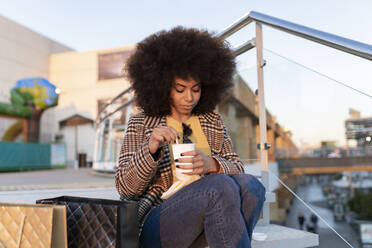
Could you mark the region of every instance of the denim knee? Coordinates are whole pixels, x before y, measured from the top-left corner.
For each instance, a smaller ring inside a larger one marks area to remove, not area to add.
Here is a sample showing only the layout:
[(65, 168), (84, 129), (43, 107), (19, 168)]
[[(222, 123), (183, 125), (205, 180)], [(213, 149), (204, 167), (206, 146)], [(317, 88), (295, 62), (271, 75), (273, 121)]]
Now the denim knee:
[(239, 188), (230, 176), (223, 174), (213, 174), (204, 179), (208, 180), (207, 186), (208, 184), (207, 191), (209, 195), (211, 195), (214, 200), (218, 200), (219, 199), (228, 202), (235, 203), (239, 203)]
[(262, 183), (254, 176), (249, 174), (239, 174), (233, 176), (234, 178), (240, 185), (242, 192), (243, 195), (245, 191), (248, 191), (253, 194), (257, 197), (259, 201), (264, 202), (265, 200), (265, 196), (266, 190)]

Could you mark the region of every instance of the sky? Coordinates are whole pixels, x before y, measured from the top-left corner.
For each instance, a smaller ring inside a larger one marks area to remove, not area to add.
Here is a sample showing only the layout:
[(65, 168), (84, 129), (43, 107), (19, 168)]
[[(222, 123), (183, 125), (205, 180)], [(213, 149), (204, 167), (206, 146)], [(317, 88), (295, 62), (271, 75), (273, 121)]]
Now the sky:
[[(180, 25), (205, 29), (215, 32), (219, 32), (239, 18), (251, 11), (255, 11), (372, 45), (372, 0), (315, 0), (309, 1), (301, 0), (276, 0), (202, 1), (190, 0), (186, 1), (166, 0), (152, 1), (78, 0), (1, 0), (0, 5), (0, 14), (41, 34), (77, 50), (90, 50), (124, 46), (135, 44), (154, 32)], [(348, 109), (352, 108), (361, 111), (362, 116), (372, 116), (372, 99), (338, 84), (330, 79), (305, 69), (278, 56), (283, 56), (311, 69), (372, 95), (372, 65), (371, 61), (350, 55), (264, 26), (263, 30), (264, 48), (264, 57), (267, 61), (264, 71), (265, 83), (265, 101), (270, 112), (275, 115), (279, 123), (292, 131), (294, 140), (298, 143), (317, 144), (322, 140), (335, 140), (344, 145), (344, 121), (348, 116)], [(252, 90), (257, 89), (255, 61), (255, 50), (237, 58), (238, 70)], [(236, 46), (254, 37), (254, 25), (248, 25), (245, 29), (228, 39), (232, 47)]]

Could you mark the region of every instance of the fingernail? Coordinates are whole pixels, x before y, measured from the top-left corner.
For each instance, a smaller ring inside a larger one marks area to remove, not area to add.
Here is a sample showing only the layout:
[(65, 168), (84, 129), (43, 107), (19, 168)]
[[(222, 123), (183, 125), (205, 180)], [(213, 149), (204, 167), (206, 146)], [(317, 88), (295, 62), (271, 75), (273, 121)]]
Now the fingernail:
[(177, 162), (180, 160), (176, 159), (173, 161)]

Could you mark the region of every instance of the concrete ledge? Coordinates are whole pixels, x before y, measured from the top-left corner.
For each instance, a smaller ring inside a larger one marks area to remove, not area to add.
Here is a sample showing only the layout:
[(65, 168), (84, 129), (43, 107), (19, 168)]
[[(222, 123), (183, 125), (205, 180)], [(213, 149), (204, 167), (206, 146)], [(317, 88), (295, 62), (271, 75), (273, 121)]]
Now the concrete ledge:
[(4, 186), (0, 186), (0, 192), (3, 191), (11, 191), (32, 190), (39, 190), (60, 189), (68, 189), (89, 188), (111, 188), (116, 185), (114, 185), (114, 181), (110, 182), (92, 182), (94, 183), (88, 182), (82, 183), (50, 184), (36, 184), (18, 185)]
[(276, 202), (276, 194), (272, 192), (266, 192), (265, 196), (266, 198), (265, 202), (269, 203)]
[[(106, 199), (113, 199), (118, 200), (119, 196), (114, 187), (108, 188), (91, 188), (69, 189), (29, 190), (7, 191), (0, 192), (0, 202), (25, 203), (35, 203), (35, 200), (55, 197), (64, 195), (99, 198)], [(264, 233), (268, 235), (268, 238), (264, 241), (252, 241), (252, 248), (298, 248), (318, 246), (318, 235), (298, 230), (277, 225), (270, 225), (261, 226), (257, 225), (254, 231)], [(267, 200), (275, 199), (275, 194), (268, 192), (267, 196)]]
[(252, 248), (296, 248), (313, 247), (319, 245), (319, 239), (317, 234), (302, 231), (295, 229), (277, 225), (270, 224), (266, 226), (256, 226), (254, 232), (264, 233), (268, 235), (267, 239), (264, 241), (252, 241)]
[(76, 196), (85, 197), (106, 199), (119, 200), (120, 198), (115, 188), (111, 187), (107, 187), (103, 188), (88, 188), (72, 189), (74, 188), (68, 189), (41, 189), (27, 190), (5, 191), (0, 192), (0, 202), (17, 203), (26, 203), (35, 204), (36, 200), (57, 197), (66, 195), (71, 196)]

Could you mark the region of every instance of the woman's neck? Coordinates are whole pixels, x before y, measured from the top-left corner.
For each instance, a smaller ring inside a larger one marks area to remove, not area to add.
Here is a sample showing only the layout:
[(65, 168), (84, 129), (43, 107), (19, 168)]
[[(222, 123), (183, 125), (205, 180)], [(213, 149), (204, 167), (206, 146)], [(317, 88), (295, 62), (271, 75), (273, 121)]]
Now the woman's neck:
[(187, 115), (185, 115), (177, 113), (172, 112), (172, 114), (170, 116), (174, 119), (182, 123), (185, 123), (192, 115), (193, 114)]

